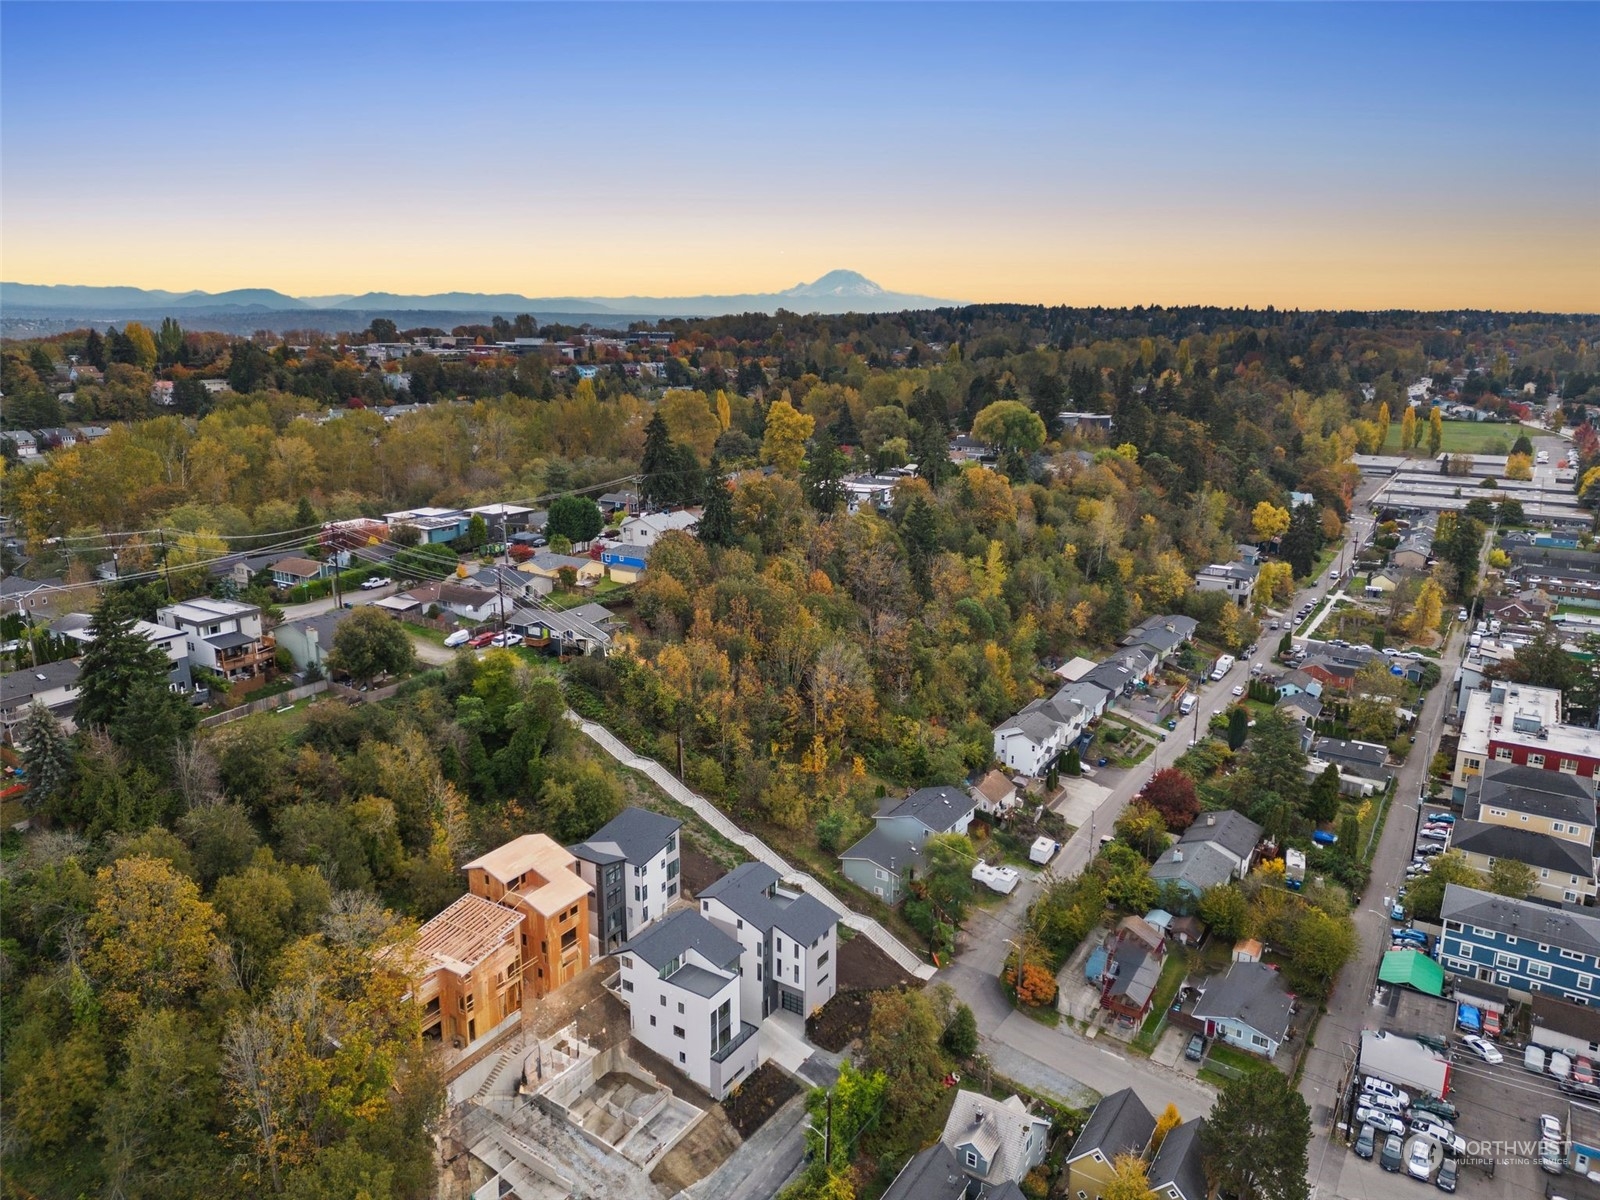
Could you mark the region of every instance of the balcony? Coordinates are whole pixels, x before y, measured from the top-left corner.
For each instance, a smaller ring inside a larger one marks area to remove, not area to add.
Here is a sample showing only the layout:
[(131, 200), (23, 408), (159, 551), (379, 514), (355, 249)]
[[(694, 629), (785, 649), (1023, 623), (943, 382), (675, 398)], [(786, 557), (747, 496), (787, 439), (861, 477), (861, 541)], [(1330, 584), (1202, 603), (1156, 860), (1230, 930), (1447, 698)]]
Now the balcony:
[(248, 678), (262, 672), (275, 663), (276, 645), (274, 637), (264, 635), (256, 639), (244, 634), (227, 634), (208, 639), (215, 651), (218, 670), (228, 679)]

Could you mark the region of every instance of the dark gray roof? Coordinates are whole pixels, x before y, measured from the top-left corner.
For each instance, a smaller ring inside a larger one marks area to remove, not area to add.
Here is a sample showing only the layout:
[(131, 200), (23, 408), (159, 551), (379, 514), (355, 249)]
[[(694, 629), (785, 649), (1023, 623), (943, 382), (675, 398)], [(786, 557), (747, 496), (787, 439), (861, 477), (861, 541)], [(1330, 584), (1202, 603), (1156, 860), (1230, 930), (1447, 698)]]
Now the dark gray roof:
[(1158, 883), (1171, 880), (1187, 882), (1199, 892), (1226, 882), (1235, 874), (1235, 863), (1211, 843), (1200, 843), (1184, 847), (1169, 847), (1150, 868), (1150, 877)]
[(1388, 754), (1387, 747), (1381, 745), (1328, 737), (1319, 737), (1313, 742), (1312, 755), (1324, 760), (1364, 767), (1370, 770), (1382, 770)]
[(567, 848), (574, 856), (594, 863), (607, 863), (625, 860), (634, 864), (646, 863), (662, 851), (671, 837), (681, 828), (681, 820), (636, 807), (628, 807), (584, 842)]
[(803, 893), (793, 899), (775, 896), (772, 891), (779, 880), (778, 873), (765, 863), (751, 862), (742, 865), (699, 892), (701, 899), (717, 899), (749, 924), (764, 931), (777, 928), (802, 945), (810, 946), (838, 923), (839, 914), (810, 894)]
[(1600, 1010), (1590, 1006), (1577, 1004), (1543, 992), (1536, 992), (1531, 995), (1532, 1024), (1588, 1042), (1600, 1042)]
[(692, 949), (714, 964), (730, 967), (737, 963), (742, 951), (739, 943), (694, 911), (684, 909), (656, 922), (621, 948), (621, 952), (635, 954), (652, 966), (659, 968), (683, 956), (685, 952)]
[(712, 997), (729, 984), (731, 978), (719, 975), (693, 964), (686, 964), (671, 975), (668, 980), (672, 984), (706, 998)]
[(1006, 1180), (998, 1186), (988, 1188), (984, 1191), (981, 1200), (1025, 1200), (1025, 1195), (1017, 1183), (1011, 1180)]
[(75, 660), (67, 659), (0, 675), (0, 706), (9, 709), (28, 704), (36, 694), (61, 688), (70, 688), (76, 684), (80, 673), (79, 665)]
[(1544, 868), (1564, 874), (1576, 874), (1584, 878), (1593, 878), (1594, 860), (1583, 845), (1557, 836), (1527, 829), (1462, 819), (1451, 831), (1450, 844), (1453, 849), (1516, 861), (1535, 868)]
[(1469, 819), (1480, 819), (1483, 804), (1561, 821), (1568, 821), (1593, 827), (1596, 823), (1596, 797), (1590, 785), (1575, 775), (1514, 764), (1489, 762), (1484, 773), (1469, 785), (1470, 790), (1462, 814)]
[(1474, 926), (1588, 955), (1600, 954), (1600, 918), (1527, 899), (1515, 899), (1449, 883), (1441, 905), (1441, 920)]
[(40, 590), (63, 589), (66, 585), (61, 578), (47, 578), (34, 580), (22, 578), (12, 574), (0, 576), (0, 597), (9, 598), (29, 595)]
[(973, 811), (975, 803), (969, 793), (953, 787), (928, 787), (914, 792), (884, 815), (894, 817), (912, 817), (937, 833), (948, 832), (965, 816)]
[(1225, 849), (1242, 861), (1253, 852), (1261, 837), (1263, 831), (1261, 826), (1233, 810), (1222, 811), (1201, 813), (1179, 839), (1179, 844), (1187, 846), (1197, 843), (1213, 843)]
[(875, 826), (873, 830), (842, 854), (841, 860), (864, 859), (893, 872), (897, 875), (904, 872), (910, 864), (920, 868), (922, 863), (921, 847), (905, 838), (890, 834), (880, 826)]
[(1069, 1163), (1098, 1149), (1108, 1161), (1121, 1153), (1142, 1154), (1154, 1131), (1156, 1120), (1130, 1087), (1102, 1098), (1095, 1107), (1068, 1156)]
[(1291, 999), (1278, 972), (1260, 962), (1234, 962), (1226, 975), (1209, 983), (1203, 996), (1195, 1005), (1194, 1016), (1198, 1019), (1230, 1020), (1244, 1025), (1277, 1041), (1283, 1040), (1291, 1021)]
[(1303, 690), (1313, 686), (1320, 686), (1320, 682), (1304, 671), (1297, 668), (1292, 668), (1283, 672), (1278, 681), (1278, 686), (1293, 685)]
[(1294, 708), (1314, 719), (1319, 716), (1322, 710), (1321, 700), (1305, 692), (1300, 692), (1277, 701), (1276, 708)]
[(1117, 968), (1116, 980), (1111, 989), (1111, 995), (1123, 998), (1133, 1005), (1143, 1007), (1150, 999), (1161, 974), (1162, 960), (1137, 943), (1129, 941), (1120, 944), (1112, 958)]
[(300, 619), (287, 624), (303, 630), (316, 630), (318, 645), (324, 649), (331, 648), (334, 635), (339, 624), (352, 615), (353, 610), (338, 608), (322, 613)]
[(257, 641), (255, 637), (242, 632), (230, 632), (211, 636), (203, 639), (210, 645), (218, 649), (225, 650), (235, 649), (250, 645)]
[(1175, 1185), (1182, 1200), (1203, 1200), (1209, 1194), (1202, 1158), (1201, 1137), (1204, 1126), (1204, 1118), (1194, 1118), (1169, 1131), (1147, 1170), (1147, 1180), (1153, 1192)]
[(969, 1181), (961, 1170), (953, 1152), (941, 1141), (915, 1155), (900, 1172), (883, 1195), (882, 1200), (961, 1200), (965, 1195)]

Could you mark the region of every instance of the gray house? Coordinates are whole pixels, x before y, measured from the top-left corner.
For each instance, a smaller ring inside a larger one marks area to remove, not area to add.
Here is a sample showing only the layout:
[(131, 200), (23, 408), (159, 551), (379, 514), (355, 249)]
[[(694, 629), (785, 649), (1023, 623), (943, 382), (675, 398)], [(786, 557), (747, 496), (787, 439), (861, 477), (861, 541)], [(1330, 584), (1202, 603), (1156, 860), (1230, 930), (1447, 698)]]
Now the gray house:
[(1233, 962), (1226, 976), (1209, 980), (1203, 994), (1194, 1007), (1193, 1017), (1206, 1022), (1208, 1035), (1219, 1037), (1230, 1045), (1270, 1058), (1287, 1037), (1292, 1017), (1294, 997), (1286, 990), (1281, 974), (1263, 962)]
[(297, 670), (304, 670), (313, 665), (327, 674), (326, 658), (332, 649), (337, 628), (350, 614), (350, 610), (336, 608), (323, 613), (279, 625), (273, 632), (277, 644), (289, 652)]
[(1263, 827), (1236, 812), (1227, 810), (1201, 814), (1176, 843), (1168, 848), (1151, 868), (1150, 875), (1157, 883), (1176, 882), (1185, 892), (1197, 897), (1208, 888), (1248, 874)]
[(875, 817), (875, 828), (841, 855), (842, 871), (853, 882), (892, 905), (901, 899), (904, 883), (922, 869), (921, 847), (930, 835), (967, 832), (976, 805), (970, 794), (953, 787), (932, 787), (920, 789)]
[(1019, 1096), (1013, 1095), (1002, 1103), (982, 1094), (961, 1089), (957, 1094), (941, 1138), (942, 1143), (952, 1151), (965, 1174), (989, 1187), (997, 1187), (1007, 1182), (1016, 1183), (1043, 1160), (1048, 1147), (1049, 1119), (1033, 1115)]
[(567, 848), (574, 857), (577, 873), (590, 887), (590, 933), (597, 941), (600, 954), (611, 954), (649, 925), (653, 897), (656, 917), (664, 914), (677, 894), (680, 870), (679, 819), (630, 806), (585, 841)]

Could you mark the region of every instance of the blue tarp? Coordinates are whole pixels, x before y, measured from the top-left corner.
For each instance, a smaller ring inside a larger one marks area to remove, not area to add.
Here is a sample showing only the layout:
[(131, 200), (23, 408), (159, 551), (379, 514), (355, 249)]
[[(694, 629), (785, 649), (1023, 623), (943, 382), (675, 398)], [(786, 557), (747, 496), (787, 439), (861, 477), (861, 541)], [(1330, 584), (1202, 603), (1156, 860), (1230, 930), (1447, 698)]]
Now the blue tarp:
[(1480, 1032), (1482, 1025), (1481, 1011), (1475, 1006), (1468, 1004), (1458, 1005), (1457, 1024), (1472, 1033)]
[(1100, 983), (1107, 961), (1108, 956), (1104, 947), (1098, 947), (1090, 953), (1085, 965), (1085, 971), (1088, 981), (1092, 983)]

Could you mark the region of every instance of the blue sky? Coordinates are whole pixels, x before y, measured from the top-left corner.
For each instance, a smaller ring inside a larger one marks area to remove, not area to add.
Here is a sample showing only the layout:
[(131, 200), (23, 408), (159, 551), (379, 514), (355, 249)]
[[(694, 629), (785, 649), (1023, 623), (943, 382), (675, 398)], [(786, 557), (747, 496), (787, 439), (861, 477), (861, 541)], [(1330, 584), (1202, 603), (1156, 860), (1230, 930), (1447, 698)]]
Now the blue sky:
[(1600, 308), (1600, 10), (1591, 5), (838, 5), (6, 4), (0, 7), (0, 219), (6, 279), (174, 287), (270, 286), (298, 294), (455, 289), (579, 295), (769, 290), (850, 266), (895, 289), (982, 300)]

